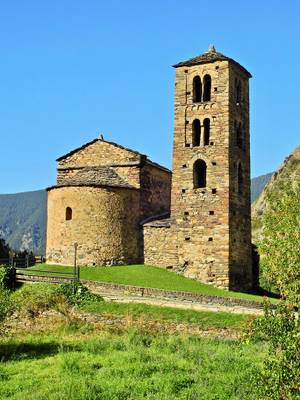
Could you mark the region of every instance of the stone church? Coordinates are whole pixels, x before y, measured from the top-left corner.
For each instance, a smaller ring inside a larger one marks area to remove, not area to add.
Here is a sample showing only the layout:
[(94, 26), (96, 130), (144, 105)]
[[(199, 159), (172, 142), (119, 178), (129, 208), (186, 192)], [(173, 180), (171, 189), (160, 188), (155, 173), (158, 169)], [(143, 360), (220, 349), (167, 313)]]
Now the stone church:
[(212, 46), (202, 55), (174, 65), (176, 70), (175, 111), (172, 176), (169, 170), (149, 160), (145, 155), (99, 138), (76, 149), (58, 159), (57, 184), (48, 190), (47, 262), (72, 265), (74, 254), (74, 242), (78, 243), (78, 262), (82, 265), (103, 265), (124, 264), (141, 262), (169, 269), (206, 283), (229, 289), (248, 289), (252, 284), (250, 181), (249, 90), (250, 73), (236, 61), (216, 51)]

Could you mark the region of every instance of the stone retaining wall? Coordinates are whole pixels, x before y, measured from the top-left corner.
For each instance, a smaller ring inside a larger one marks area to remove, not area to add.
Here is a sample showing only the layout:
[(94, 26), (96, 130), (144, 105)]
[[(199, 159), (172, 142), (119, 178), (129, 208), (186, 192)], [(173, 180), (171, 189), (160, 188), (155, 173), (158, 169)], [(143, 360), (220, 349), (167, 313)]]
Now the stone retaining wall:
[[(219, 305), (227, 307), (243, 307), (251, 309), (262, 310), (263, 308), (263, 303), (261, 302), (244, 299), (225, 297), (187, 292), (154, 288), (148, 288), (137, 286), (102, 282), (87, 280), (81, 280), (82, 283), (92, 291), (101, 294), (116, 294), (130, 297), (131, 296), (145, 297), (146, 298), (167, 299), (175, 301), (197, 303), (211, 305)], [(17, 275), (17, 282), (37, 282), (60, 283), (66, 283), (66, 281), (70, 281), (73, 279), (68, 278), (31, 275)]]

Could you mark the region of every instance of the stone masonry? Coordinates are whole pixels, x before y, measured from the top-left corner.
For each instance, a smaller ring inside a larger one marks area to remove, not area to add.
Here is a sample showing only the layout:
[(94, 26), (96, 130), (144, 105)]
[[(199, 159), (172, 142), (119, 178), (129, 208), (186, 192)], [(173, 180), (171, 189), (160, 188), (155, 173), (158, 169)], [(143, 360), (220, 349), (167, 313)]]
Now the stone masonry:
[(170, 171), (148, 159), (145, 155), (99, 138), (76, 149), (58, 159), (57, 184), (48, 190), (47, 262), (61, 264), (74, 264), (74, 243), (78, 243), (78, 265), (107, 265), (143, 262), (147, 264), (170, 269), (189, 277), (227, 289), (247, 289), (252, 286), (250, 186), (249, 85), (250, 74), (242, 65), (211, 48), (204, 54), (175, 65), (176, 71), (172, 188)]
[(248, 289), (252, 284), (251, 246), (250, 191), (249, 97), (248, 81), (251, 76), (249, 72), (235, 61), (217, 52), (212, 46), (209, 51), (200, 56), (175, 65), (176, 73), (175, 111), (171, 208), (171, 218), (144, 223), (144, 245), (145, 263), (172, 269), (189, 277), (227, 289)]
[(144, 155), (100, 138), (92, 141), (58, 159), (57, 185), (48, 189), (48, 204), (47, 247), (46, 254), (48, 263), (57, 264), (72, 265), (74, 261), (74, 243), (78, 244), (77, 261), (79, 265), (105, 265), (137, 263), (143, 260), (142, 228), (141, 222), (153, 216), (164, 215), (169, 212), (170, 206), (171, 172), (165, 168), (151, 161)]

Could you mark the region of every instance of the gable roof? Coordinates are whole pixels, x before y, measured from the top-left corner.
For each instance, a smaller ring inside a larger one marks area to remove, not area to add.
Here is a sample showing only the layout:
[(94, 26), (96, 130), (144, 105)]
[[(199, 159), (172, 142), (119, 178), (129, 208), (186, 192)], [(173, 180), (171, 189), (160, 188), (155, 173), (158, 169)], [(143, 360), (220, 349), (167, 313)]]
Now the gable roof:
[(88, 142), (77, 148), (56, 159), (57, 163), (58, 162), (65, 159), (93, 144), (97, 142), (98, 141), (106, 143), (118, 148), (132, 153), (143, 158), (147, 163), (152, 165), (153, 166), (163, 170), (167, 172), (171, 172), (169, 169), (157, 163), (150, 160), (146, 155), (139, 152), (126, 147), (120, 145), (114, 142), (109, 141), (105, 140), (101, 137), (102, 138), (98, 138), (91, 140), (93, 141)]
[(98, 141), (106, 143), (112, 145), (116, 147), (130, 152), (137, 155), (143, 156), (144, 155), (136, 151), (122, 146), (116, 143), (102, 139), (103, 138), (96, 138), (89, 142), (88, 142), (77, 148), (76, 148), (62, 156), (56, 159), (58, 162), (76, 153), (97, 142)]
[(226, 56), (221, 53), (217, 52), (213, 46), (210, 46), (209, 50), (200, 55), (178, 63), (172, 66), (175, 68), (185, 66), (190, 66), (203, 64), (212, 63), (216, 61), (229, 61), (233, 63), (237, 66), (250, 78), (252, 77), (252, 76), (249, 71), (247, 71), (244, 67), (234, 60), (233, 59)]

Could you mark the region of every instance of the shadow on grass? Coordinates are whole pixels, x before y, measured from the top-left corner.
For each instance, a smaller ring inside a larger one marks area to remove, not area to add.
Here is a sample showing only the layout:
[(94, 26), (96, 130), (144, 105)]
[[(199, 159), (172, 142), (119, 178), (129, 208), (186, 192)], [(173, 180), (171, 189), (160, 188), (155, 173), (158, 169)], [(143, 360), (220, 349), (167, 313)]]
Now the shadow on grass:
[(39, 359), (43, 358), (63, 352), (74, 351), (78, 351), (81, 349), (77, 346), (69, 345), (65, 345), (61, 343), (57, 342), (41, 343), (33, 343), (29, 342), (17, 343), (11, 342), (9, 343), (0, 343), (0, 362), (12, 361), (12, 360), (35, 359)]

